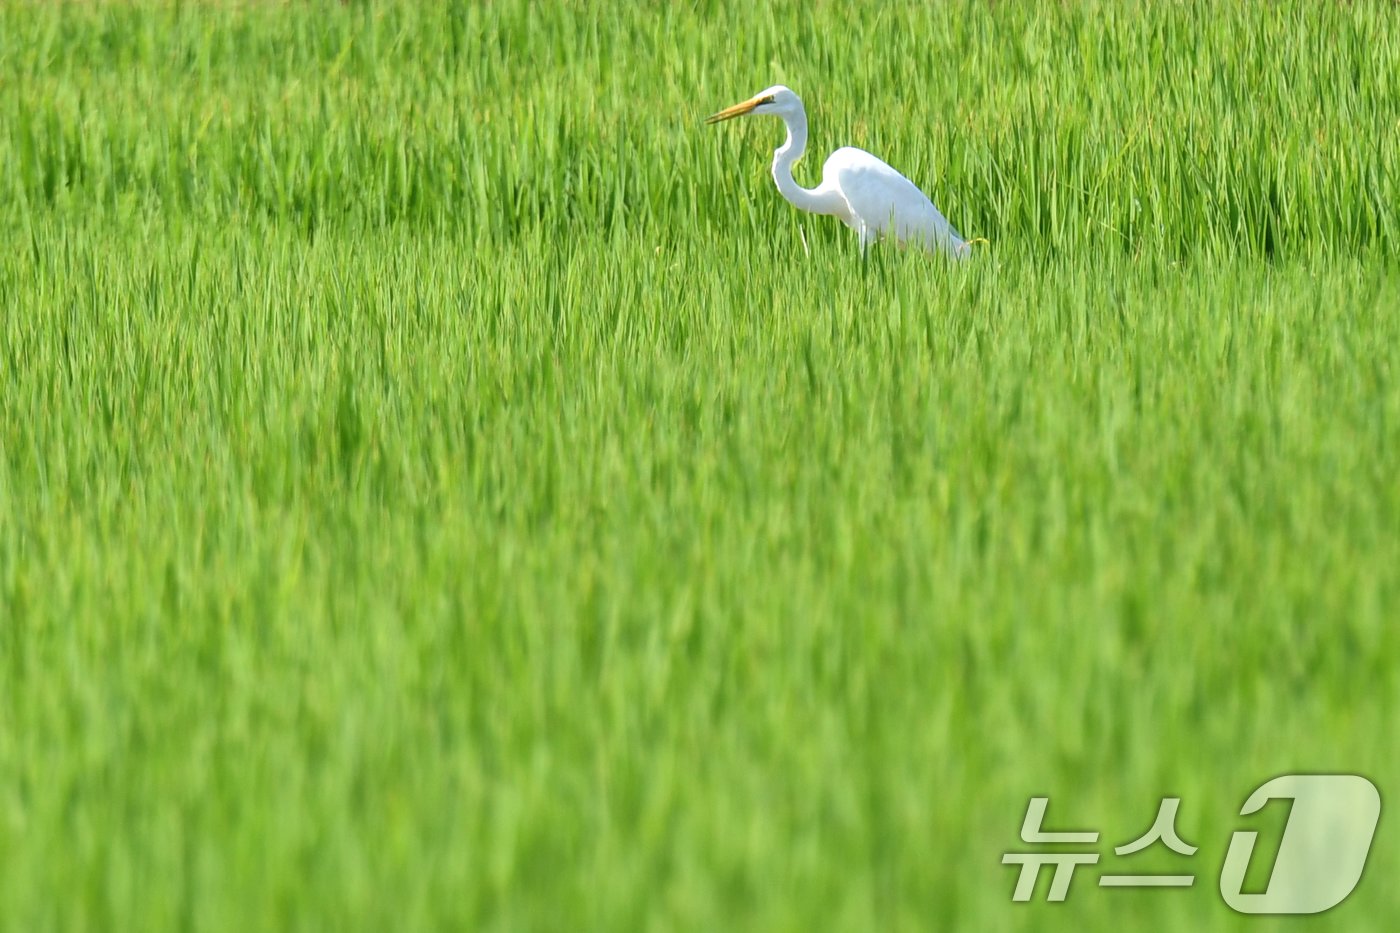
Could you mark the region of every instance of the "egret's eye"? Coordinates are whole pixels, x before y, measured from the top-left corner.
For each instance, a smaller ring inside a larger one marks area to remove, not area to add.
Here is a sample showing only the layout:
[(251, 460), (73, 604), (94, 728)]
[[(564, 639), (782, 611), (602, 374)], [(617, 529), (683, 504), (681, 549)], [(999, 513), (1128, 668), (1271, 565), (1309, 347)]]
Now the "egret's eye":
[(758, 101), (758, 106), (766, 104), (770, 104), (774, 102), (774, 96), (770, 95)]

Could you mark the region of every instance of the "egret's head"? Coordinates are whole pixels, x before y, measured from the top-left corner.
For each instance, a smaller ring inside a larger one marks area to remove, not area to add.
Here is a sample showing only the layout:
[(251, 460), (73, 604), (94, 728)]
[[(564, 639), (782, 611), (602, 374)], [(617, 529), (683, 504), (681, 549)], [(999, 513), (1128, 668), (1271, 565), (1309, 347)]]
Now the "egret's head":
[(711, 124), (751, 114), (756, 115), (772, 114), (780, 116), (800, 112), (802, 108), (802, 103), (796, 94), (786, 86), (775, 85), (760, 92), (747, 100), (724, 109), (706, 118), (706, 123)]

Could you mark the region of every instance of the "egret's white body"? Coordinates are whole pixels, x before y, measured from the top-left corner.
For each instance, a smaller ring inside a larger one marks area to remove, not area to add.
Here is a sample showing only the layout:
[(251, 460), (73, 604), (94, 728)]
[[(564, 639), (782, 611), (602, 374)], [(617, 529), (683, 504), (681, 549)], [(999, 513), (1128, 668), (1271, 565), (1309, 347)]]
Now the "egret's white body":
[(793, 178), (792, 167), (803, 155), (807, 146), (808, 127), (805, 109), (799, 97), (786, 86), (774, 85), (749, 99), (710, 116), (706, 122), (712, 123), (751, 114), (780, 116), (787, 128), (787, 139), (775, 151), (771, 174), (782, 197), (801, 210), (837, 217), (858, 234), (862, 252), (880, 238), (892, 238), (902, 246), (911, 244), (959, 258), (967, 255), (970, 245), (914, 183), (872, 153), (848, 146), (835, 150), (824, 163), (821, 183), (811, 190), (800, 187)]

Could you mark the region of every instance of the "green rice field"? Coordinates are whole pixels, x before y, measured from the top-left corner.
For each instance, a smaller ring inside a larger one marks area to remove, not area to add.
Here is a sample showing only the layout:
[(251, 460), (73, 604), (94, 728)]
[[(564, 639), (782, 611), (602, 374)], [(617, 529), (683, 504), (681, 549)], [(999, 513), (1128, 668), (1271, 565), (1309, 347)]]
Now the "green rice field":
[[(1251, 790), (1285, 772), (1364, 774), (1392, 807), (1400, 792), (1400, 6), (1378, 2), (886, 2), (52, 3), (0, 0), (0, 931), (771, 931), (1394, 930), (1400, 921), (1400, 811), (1383, 810), (1363, 880), (1344, 903), (1312, 919), (1240, 915), (1223, 902), (1218, 878), (1233, 831), (1261, 831), (1249, 884), (1264, 891), (1288, 803), (1240, 816)], [(840, 145), (868, 148), (916, 181), (965, 236), (987, 238), (963, 264), (878, 244), (864, 262), (852, 232), (783, 202), (767, 172), (783, 126), (769, 117), (705, 127), (704, 116), (778, 82), (804, 96), (813, 129), (801, 183)], [(1022, 822), (1031, 797), (1050, 797), (1046, 828), (1102, 832), (1063, 903), (1012, 903)], [(1193, 854), (1112, 852), (1145, 832), (1169, 795)], [(1106, 890), (1094, 879), (1107, 872), (1194, 872), (1191, 888)]]

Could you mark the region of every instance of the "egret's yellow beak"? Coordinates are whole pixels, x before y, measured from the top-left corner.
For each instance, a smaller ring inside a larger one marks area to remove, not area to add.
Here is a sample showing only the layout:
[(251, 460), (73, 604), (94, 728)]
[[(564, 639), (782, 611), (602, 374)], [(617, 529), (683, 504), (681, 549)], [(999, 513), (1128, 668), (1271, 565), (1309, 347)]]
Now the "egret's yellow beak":
[(704, 119), (706, 124), (713, 124), (748, 114), (768, 98), (755, 97), (745, 101), (726, 108)]

